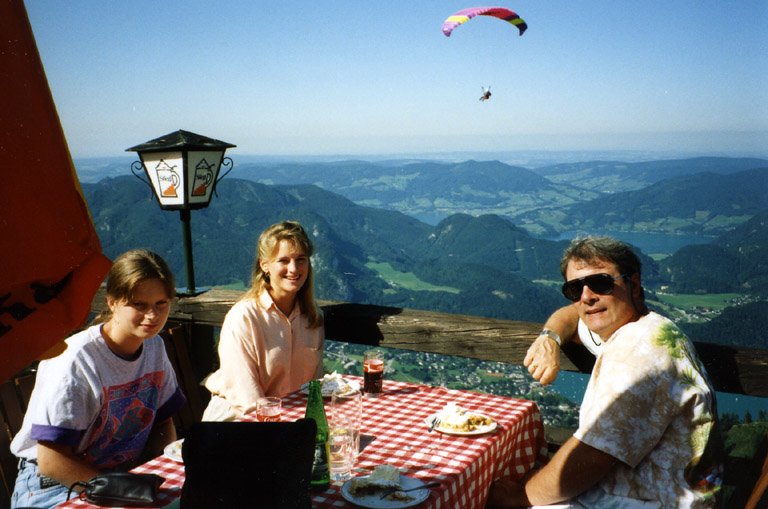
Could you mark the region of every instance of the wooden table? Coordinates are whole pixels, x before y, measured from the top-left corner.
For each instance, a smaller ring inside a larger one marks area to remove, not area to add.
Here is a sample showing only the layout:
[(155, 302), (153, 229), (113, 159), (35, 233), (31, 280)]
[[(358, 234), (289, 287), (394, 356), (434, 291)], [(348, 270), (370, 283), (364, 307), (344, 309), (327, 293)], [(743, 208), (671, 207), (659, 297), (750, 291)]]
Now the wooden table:
[[(353, 475), (366, 475), (377, 465), (386, 463), (398, 467), (403, 474), (426, 482), (440, 481), (442, 486), (432, 489), (430, 497), (418, 507), (434, 509), (483, 508), (491, 481), (502, 476), (520, 477), (546, 458), (546, 441), (538, 407), (532, 401), (461, 390), (384, 380), (384, 392), (378, 398), (364, 398), (361, 442), (363, 446)], [(461, 407), (488, 415), (498, 423), (496, 431), (484, 435), (456, 436), (428, 430), (424, 419), (440, 410), (451, 401)], [(167, 479), (161, 489), (164, 500), (168, 503), (178, 496), (184, 481), (183, 465), (162, 455), (133, 470), (159, 474)], [(341, 483), (333, 483), (327, 491), (313, 494), (313, 507), (319, 509), (357, 507), (344, 500), (340, 492)], [(283, 398), (283, 420), (293, 420), (304, 416), (306, 396), (298, 392)], [(62, 508), (96, 507), (79, 500), (72, 500), (58, 506)], [(246, 420), (253, 420), (256, 416), (248, 416)]]

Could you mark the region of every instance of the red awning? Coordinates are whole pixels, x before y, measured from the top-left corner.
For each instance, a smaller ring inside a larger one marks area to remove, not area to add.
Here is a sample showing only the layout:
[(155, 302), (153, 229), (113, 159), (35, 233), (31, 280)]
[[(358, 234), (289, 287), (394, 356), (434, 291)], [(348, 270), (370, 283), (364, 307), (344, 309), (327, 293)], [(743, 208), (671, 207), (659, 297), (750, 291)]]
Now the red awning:
[(38, 358), (62, 350), (62, 339), (85, 322), (94, 295), (112, 263), (104, 256), (79, 184), (49, 88), (22, 0), (0, 1), (0, 25), (3, 35), (0, 45), (0, 82), (4, 91), (0, 95), (0, 381), (6, 380)]

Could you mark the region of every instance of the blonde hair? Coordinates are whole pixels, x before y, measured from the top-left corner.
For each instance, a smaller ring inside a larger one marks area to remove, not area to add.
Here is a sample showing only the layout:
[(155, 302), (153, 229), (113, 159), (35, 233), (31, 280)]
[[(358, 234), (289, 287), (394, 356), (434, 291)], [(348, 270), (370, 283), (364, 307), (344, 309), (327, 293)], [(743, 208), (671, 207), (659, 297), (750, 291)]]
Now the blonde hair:
[[(106, 288), (106, 296), (118, 302), (131, 301), (135, 290), (139, 284), (147, 280), (156, 279), (162, 283), (169, 299), (174, 298), (176, 293), (174, 277), (169, 267), (163, 258), (153, 252), (143, 249), (136, 249), (125, 252), (115, 259), (107, 277)], [(107, 305), (91, 323), (94, 324), (107, 322), (112, 317), (112, 313)]]
[[(271, 289), (270, 282), (260, 266), (260, 262), (268, 260), (276, 254), (280, 241), (287, 241), (300, 250), (309, 258), (314, 254), (313, 244), (303, 228), (297, 221), (284, 221), (272, 225), (262, 232), (257, 242), (256, 255), (251, 274), (251, 288), (243, 295), (243, 299), (250, 298), (258, 300), (260, 294)], [(314, 301), (313, 286), (314, 276), (311, 259), (308, 262), (308, 272), (306, 281), (297, 294), (297, 300), (301, 313), (307, 316), (310, 328), (317, 328), (323, 324), (323, 318)]]

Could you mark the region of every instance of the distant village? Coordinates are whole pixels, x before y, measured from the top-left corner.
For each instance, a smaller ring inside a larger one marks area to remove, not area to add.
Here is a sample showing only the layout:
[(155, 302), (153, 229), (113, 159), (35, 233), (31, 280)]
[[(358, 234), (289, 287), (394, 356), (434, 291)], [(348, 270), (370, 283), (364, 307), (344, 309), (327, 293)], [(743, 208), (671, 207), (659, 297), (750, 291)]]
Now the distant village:
[[(724, 306), (692, 306), (688, 309), (677, 307), (665, 307), (662, 313), (669, 317), (679, 324), (684, 323), (698, 323), (707, 322), (717, 317), (722, 313)], [(761, 295), (741, 294), (726, 300), (725, 305), (736, 307), (759, 301), (764, 299)], [(661, 290), (656, 292), (659, 295), (665, 295), (665, 291)]]

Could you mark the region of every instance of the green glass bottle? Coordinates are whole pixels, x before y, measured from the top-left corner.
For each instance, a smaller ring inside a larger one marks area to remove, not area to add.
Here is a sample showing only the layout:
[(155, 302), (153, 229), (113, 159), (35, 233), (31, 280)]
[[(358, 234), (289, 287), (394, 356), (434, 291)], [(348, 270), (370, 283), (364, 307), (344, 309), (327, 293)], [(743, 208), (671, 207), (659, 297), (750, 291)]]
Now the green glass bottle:
[(310, 483), (312, 490), (326, 490), (330, 485), (329, 428), (325, 412), (321, 389), (321, 384), (319, 380), (313, 380), (309, 382), (308, 399), (305, 416), (314, 420), (317, 427), (317, 432), (315, 442), (315, 452)]

